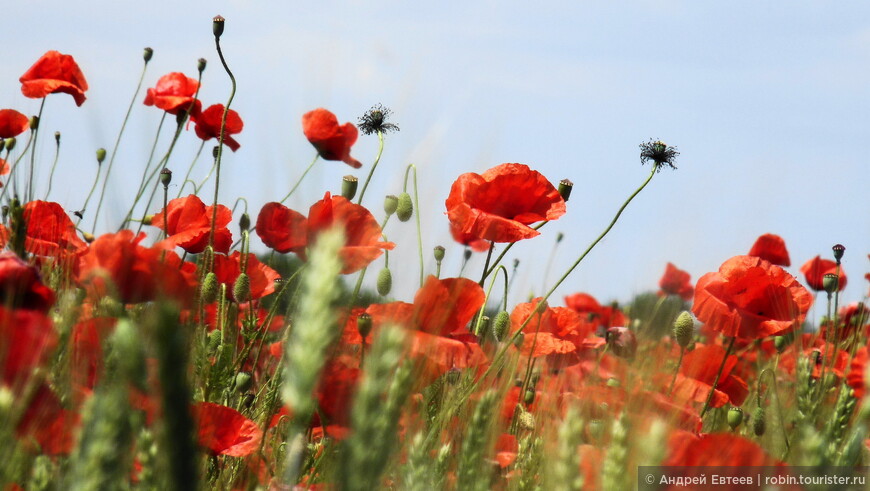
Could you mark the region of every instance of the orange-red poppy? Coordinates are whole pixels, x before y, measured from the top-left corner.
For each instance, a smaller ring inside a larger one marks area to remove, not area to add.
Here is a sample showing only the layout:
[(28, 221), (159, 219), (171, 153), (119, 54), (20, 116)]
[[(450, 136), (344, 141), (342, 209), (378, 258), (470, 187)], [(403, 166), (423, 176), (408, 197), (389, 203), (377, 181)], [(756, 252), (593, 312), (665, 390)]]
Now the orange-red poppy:
[(185, 304), (191, 300), (196, 285), (195, 264), (183, 261), (172, 251), (144, 247), (139, 244), (145, 237), (144, 233), (134, 236), (133, 231), (123, 230), (115, 234), (104, 234), (96, 239), (79, 259), (77, 277), (77, 282), (96, 298), (112, 296), (125, 303), (136, 303), (154, 300), (160, 298), (171, 298)]
[(773, 234), (765, 234), (758, 237), (748, 254), (750, 256), (754, 256), (759, 257), (779, 266), (790, 267), (790, 258), (784, 241), (780, 236)]
[(199, 445), (206, 449), (213, 455), (225, 455), (235, 457), (244, 457), (258, 450), (263, 433), (254, 421), (247, 418), (233, 408), (209, 402), (198, 402), (193, 407), (194, 418), (197, 425), (197, 433)]
[(557, 219), (566, 212), (565, 202), (558, 191), (543, 175), (523, 164), (507, 163), (491, 168), (482, 174), (470, 173), (462, 174), (454, 183), (446, 202), (448, 218), (460, 233), (495, 242), (513, 242), (538, 236), (539, 232), (527, 226), (536, 222)]
[(144, 104), (148, 106), (155, 106), (171, 114), (176, 115), (181, 112), (190, 110), (191, 117), (197, 117), (201, 110), (201, 102), (194, 97), (200, 85), (196, 79), (190, 78), (179, 72), (173, 72), (161, 77), (154, 88), (148, 88)]
[(357, 160), (350, 156), (350, 148), (356, 141), (358, 137), (358, 130), (353, 124), (348, 122), (343, 125), (339, 125), (337, 117), (327, 109), (319, 108), (304, 114), (302, 118), (303, 132), (310, 143), (314, 146), (321, 158), (326, 160), (341, 161), (355, 168), (359, 168), (363, 165)]
[(663, 294), (680, 296), (684, 300), (689, 301), (693, 296), (694, 290), (690, 280), (691, 278), (689, 273), (678, 268), (673, 264), (668, 261), (665, 272), (659, 282), (659, 286)]
[(53, 50), (47, 52), (20, 77), (23, 95), (30, 98), (41, 98), (53, 93), (67, 93), (73, 97), (77, 106), (81, 106), (86, 99), (85, 93), (88, 89), (88, 85), (82, 72), (72, 56), (63, 54)]
[(13, 109), (2, 109), (0, 112), (0, 138), (7, 138), (14, 137), (24, 132), (29, 126), (29, 118), (23, 114)]
[(46, 312), (53, 305), (55, 298), (54, 292), (42, 282), (39, 272), (36, 268), (26, 263), (13, 253), (9, 251), (0, 252), (0, 305), (36, 310)]
[[(201, 253), (209, 243), (214, 206), (206, 206), (198, 196), (190, 195), (186, 197), (174, 199), (168, 202), (166, 209), (161, 211), (154, 215), (150, 224), (168, 233), (167, 243), (173, 246), (179, 246), (187, 252), (193, 254)], [(218, 203), (217, 218), (215, 225), (214, 250), (218, 252), (227, 253), (232, 243), (232, 235), (227, 226), (232, 219), (231, 211), (225, 206)]]
[(341, 274), (348, 274), (358, 271), (379, 257), (385, 250), (393, 250), (395, 243), (381, 241), (381, 229), (375, 218), (365, 207), (352, 203), (342, 196), (332, 196), (328, 191), (322, 199), (311, 206), (307, 219), (300, 214), (278, 203), (272, 202), (265, 205), (258, 216), (256, 230), (264, 243), (282, 253), (291, 251), (295, 253), (303, 260), (307, 260), (306, 248), (315, 242), (319, 234), (337, 225), (344, 229), (344, 246), (338, 251), (343, 263)]
[(692, 311), (699, 320), (726, 337), (738, 337), (744, 339), (758, 339), (784, 333), (801, 324), (812, 302), (812, 296), (796, 279), (781, 268), (757, 257), (747, 256), (736, 256), (724, 262), (717, 272), (708, 273), (700, 278), (696, 286)]
[[(749, 392), (747, 383), (736, 374), (739, 360), (737, 356), (731, 354), (725, 360), (725, 349), (718, 345), (699, 345), (693, 351), (685, 353), (672, 393), (676, 401), (693, 401), (699, 403), (705, 403), (721, 366), (722, 370), (710, 403), (710, 407), (720, 407), (729, 402), (734, 405), (739, 406), (743, 404)], [(662, 378), (669, 383), (671, 378), (668, 374)]]
[(82, 252), (87, 246), (85, 242), (78, 237), (75, 225), (64, 210), (62, 206), (57, 203), (37, 200), (29, 202), (24, 205), (23, 214), (26, 225), (26, 232), (25, 249), (30, 253), (42, 256), (54, 256), (64, 254), (76, 254)]
[(78, 413), (65, 409), (58, 395), (46, 384), (41, 384), (35, 391), (16, 427), (16, 435), (25, 446), (29, 447), (36, 443), (40, 452), (46, 455), (67, 455), (73, 450), (81, 419)]
[(780, 465), (779, 461), (769, 455), (756, 443), (738, 435), (727, 433), (718, 433), (704, 434), (699, 436), (685, 431), (675, 431), (669, 440), (670, 453), (661, 465), (666, 466), (685, 466), (689, 467), (706, 466), (771, 466)]
[(451, 222), (450, 227), (450, 231), (452, 236), (455, 241), (463, 245), (469, 246), (471, 250), (475, 252), (485, 252), (490, 248), (490, 244), (485, 240), (470, 234), (464, 233), (455, 225)]
[[(817, 255), (816, 257), (808, 261), (801, 266), (800, 270), (804, 275), (808, 286), (815, 291), (825, 291), (824, 284), (824, 276), (827, 274), (837, 274), (838, 267), (835, 261), (824, 259)], [(841, 265), (839, 268), (839, 277), (838, 290), (841, 291), (846, 287), (847, 281), (847, 277)]]
[(2, 382), (16, 392), (23, 389), (33, 371), (44, 364), (58, 342), (58, 335), (52, 324), (51, 320), (43, 313), (35, 310), (10, 309), (0, 306), (0, 374)]
[[(272, 293), (275, 291), (275, 282), (280, 276), (275, 270), (260, 262), (253, 253), (247, 254), (245, 271), (250, 281), (250, 299), (255, 300)], [(241, 255), (240, 251), (235, 251), (229, 256), (222, 254), (214, 254), (214, 271), (218, 282), (227, 285), (227, 297), (231, 298), (235, 283), (241, 273)]]
[[(223, 114), (226, 107), (222, 104), (214, 104), (205, 109), (198, 115), (193, 118), (195, 125), (195, 131), (198, 137), (205, 141), (212, 139), (220, 140), (220, 131), (223, 119)], [(227, 113), (226, 123), (224, 127), (223, 142), (234, 152), (241, 146), (231, 135), (237, 134), (242, 131), (244, 124), (238, 113), (234, 110), (230, 109)]]
[(587, 317), (569, 308), (544, 306), (540, 313), (534, 313), (536, 306), (541, 299), (537, 298), (530, 302), (518, 304), (511, 314), (511, 332), (515, 332), (531, 317), (524, 330), (523, 344), (520, 349), (523, 356), (535, 357), (546, 356), (549, 368), (560, 368), (578, 363), (580, 359), (578, 353), (603, 346), (605, 341), (602, 337), (592, 336), (598, 324)]

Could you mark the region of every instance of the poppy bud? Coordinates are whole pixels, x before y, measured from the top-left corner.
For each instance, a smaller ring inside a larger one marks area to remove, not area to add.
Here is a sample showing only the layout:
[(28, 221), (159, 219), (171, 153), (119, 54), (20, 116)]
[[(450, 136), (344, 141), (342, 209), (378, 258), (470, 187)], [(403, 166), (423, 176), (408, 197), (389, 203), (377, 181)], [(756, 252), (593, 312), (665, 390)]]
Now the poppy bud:
[(361, 337), (365, 339), (371, 331), (373, 325), (371, 316), (367, 313), (363, 313), (358, 316), (357, 321), (357, 329)]
[(613, 388), (617, 388), (621, 386), (621, 384), (618, 379), (614, 378), (609, 378), (606, 383), (607, 386)]
[(472, 255), (472, 251), (470, 249), (466, 248), (464, 251), (464, 260), (466, 261), (470, 259)]
[(83, 235), (83, 239), (89, 244), (93, 242), (95, 240), (95, 236), (94, 235), (87, 232), (83, 232), (82, 235)]
[(218, 291), (218, 283), (216, 275), (214, 272), (209, 272), (204, 278), (201, 286), (200, 299), (203, 304), (210, 304), (216, 300)]
[(353, 199), (357, 191), (358, 185), (358, 178), (352, 175), (345, 175), (342, 179), (341, 196), (342, 196), (349, 201)]
[(828, 273), (823, 276), (823, 286), (825, 290), (829, 295), (833, 293), (838, 290), (839, 282), (839, 278), (837, 274), (833, 273)]
[(172, 171), (167, 168), (163, 168), (160, 173), (160, 181), (164, 188), (164, 189), (168, 188), (169, 184), (171, 183), (172, 177)]
[(203, 58), (199, 58), (197, 62), (197, 69), (200, 74), (204, 71), (207, 65), (207, 60)]
[(832, 248), (835, 260), (836, 260), (837, 264), (840, 264), (840, 262), (844, 254), (845, 248), (842, 244), (837, 244), (832, 247)]
[(505, 311), (501, 311), (496, 314), (492, 327), (492, 332), (495, 339), (499, 342), (503, 341), (507, 336), (510, 325), (510, 315)]
[(59, 145), (60, 143), (61, 135), (62, 134), (58, 131), (55, 132), (55, 136), (56, 144)]
[(242, 214), (239, 220), (239, 226), (241, 231), (244, 232), (249, 231), (250, 229), (251, 222), (250, 217), (247, 213), (242, 213)]
[(692, 340), (694, 332), (694, 322), (691, 314), (687, 311), (684, 311), (679, 314), (674, 323), (673, 330), (675, 339), (680, 347), (685, 348)]
[(727, 420), (729, 427), (733, 430), (740, 426), (743, 420), (743, 411), (739, 408), (733, 407), (728, 410), (727, 416)]
[(250, 298), (251, 292), (250, 277), (245, 273), (241, 273), (236, 280), (233, 289), (233, 296), (238, 303), (242, 303), (247, 302)]
[(5, 140), (5, 148), (8, 152), (9, 151), (13, 150), (15, 146), (17, 141), (15, 137), (11, 137), (6, 139)]
[(148, 63), (151, 59), (153, 55), (153, 49), (149, 47), (145, 47), (147, 48), (144, 48), (143, 57), (145, 63)]
[(756, 436), (760, 436), (764, 435), (766, 428), (765, 416), (765, 412), (764, 407), (757, 407), (753, 416), (753, 430)]
[(239, 393), (243, 393), (248, 391), (252, 384), (252, 377), (251, 373), (242, 371), (236, 374), (233, 387), (235, 391)]
[(145, 215), (147, 216), (143, 217), (142, 222), (144, 225), (151, 225), (153, 220), (153, 217), (156, 216), (152, 214), (150, 215)]
[(529, 431), (533, 431), (535, 428), (535, 422), (534, 417), (531, 413), (526, 411), (522, 411), (519, 416), (517, 420), (518, 426), (522, 429)]
[(524, 394), (523, 401), (526, 405), (531, 405), (534, 401), (536, 396), (536, 392), (535, 391), (531, 389), (527, 389)]
[(774, 344), (775, 348), (778, 353), (782, 353), (788, 346), (791, 340), (786, 336), (776, 336), (774, 339)]
[(404, 192), (398, 196), (398, 207), (396, 211), (397, 216), (399, 220), (403, 222), (407, 222), (412, 216), (413, 212), (413, 205), (411, 197), (408, 193)]
[(377, 291), (381, 296), (385, 296), (389, 294), (391, 290), (392, 284), (392, 278), (390, 269), (388, 267), (384, 267), (379, 273), (377, 280)]
[(569, 198), (573, 188), (573, 182), (567, 179), (562, 179), (559, 184), (558, 191), (563, 200), (567, 202)]
[(521, 332), (516, 337), (514, 341), (514, 343), (515, 347), (520, 348), (521, 348), (524, 342), (525, 334)]
[(218, 146), (214, 146), (212, 150), (212, 154), (214, 159), (217, 159), (218, 156), (220, 151), (220, 147)]
[(394, 195), (386, 195), (384, 203), (384, 210), (388, 217), (389, 216), (396, 212), (398, 207), (399, 198)]
[(209, 333), (208, 337), (208, 341), (207, 348), (208, 353), (213, 355), (219, 346), (221, 339), (221, 332), (218, 328)]
[(224, 30), (225, 19), (222, 16), (218, 15), (213, 18), (213, 33), (216, 38), (220, 38)]
[(435, 247), (433, 252), (435, 260), (438, 262), (440, 262), (444, 259), (446, 251), (444, 247), (439, 245)]
[(101, 164), (104, 160), (106, 156), (107, 151), (103, 148), (99, 148), (96, 152), (96, 157), (98, 164)]
[(562, 232), (558, 232), (556, 238), (556, 242), (557, 244), (561, 242), (564, 238), (564, 234)]
[(40, 120), (39, 116), (35, 115), (30, 118), (29, 122), (29, 126), (32, 131), (34, 131), (38, 130)]

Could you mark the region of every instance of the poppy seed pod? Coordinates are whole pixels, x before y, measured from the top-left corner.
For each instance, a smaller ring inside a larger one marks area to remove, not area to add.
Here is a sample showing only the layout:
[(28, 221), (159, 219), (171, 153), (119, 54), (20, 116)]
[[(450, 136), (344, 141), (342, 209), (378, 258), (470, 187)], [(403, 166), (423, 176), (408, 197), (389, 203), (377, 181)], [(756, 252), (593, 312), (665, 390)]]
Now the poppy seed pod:
[(413, 212), (413, 205), (410, 194), (403, 191), (398, 197), (398, 207), (396, 211), (396, 214), (399, 220), (403, 222), (407, 222), (412, 216)]
[(214, 272), (209, 272), (204, 278), (201, 286), (200, 297), (202, 304), (210, 304), (216, 300), (218, 291), (218, 283), (216, 275)]
[(399, 198), (394, 195), (386, 195), (384, 203), (384, 210), (388, 217), (396, 212), (398, 207), (399, 202)]
[(199, 73), (202, 73), (205, 69), (207, 65), (207, 60), (203, 58), (199, 58), (197, 62), (197, 69)]
[(525, 334), (521, 332), (521, 333), (517, 334), (515, 339), (514, 342), (515, 347), (520, 348), (523, 346), (524, 342)]
[(788, 346), (791, 340), (786, 336), (776, 336), (774, 339), (774, 345), (777, 352), (781, 354)]
[(444, 258), (445, 256), (446, 249), (442, 246), (439, 245), (434, 248), (433, 253), (435, 260), (440, 263)]
[(358, 185), (358, 178), (352, 175), (345, 175), (342, 180), (341, 195), (343, 197), (350, 201), (355, 197), (357, 191)]
[(29, 126), (32, 131), (34, 131), (38, 130), (40, 120), (39, 116), (35, 115), (30, 118), (29, 122)]
[(507, 335), (510, 325), (510, 316), (508, 312), (504, 311), (499, 311), (496, 315), (492, 325), (492, 331), (494, 338), (499, 342), (503, 342)]
[(250, 299), (251, 291), (250, 278), (248, 274), (243, 272), (238, 277), (235, 282), (233, 289), (233, 296), (238, 303), (245, 303)]
[(834, 257), (838, 265), (840, 262), (844, 254), (845, 248), (842, 244), (837, 244), (832, 247)]
[(171, 183), (172, 177), (172, 171), (167, 168), (163, 168), (160, 173), (160, 181), (164, 188), (168, 188), (169, 184)]
[(253, 381), (251, 373), (242, 371), (236, 374), (233, 387), (236, 392), (241, 393), (246, 393), (251, 386)]
[(691, 341), (694, 334), (694, 321), (691, 314), (688, 311), (684, 311), (679, 314), (674, 323), (673, 330), (674, 337), (680, 347), (685, 348)]
[(9, 151), (13, 150), (15, 146), (17, 141), (15, 137), (9, 137), (11, 138), (7, 138), (4, 140), (5, 144), (5, 148), (8, 152)]
[(535, 421), (534, 417), (531, 413), (526, 411), (522, 411), (519, 416), (517, 420), (518, 426), (522, 429), (529, 431), (533, 431), (535, 428)]
[(391, 290), (392, 284), (392, 277), (390, 269), (388, 267), (384, 267), (379, 273), (377, 280), (377, 291), (381, 296), (385, 296), (389, 294)]
[(372, 318), (368, 313), (363, 313), (358, 316), (357, 321), (357, 329), (360, 335), (363, 339), (368, 336), (371, 331), (373, 325)]
[(153, 49), (149, 47), (145, 47), (143, 51), (143, 58), (146, 64), (150, 61), (153, 56)]
[(531, 389), (527, 389), (524, 393), (523, 401), (526, 405), (530, 405), (533, 404), (534, 400), (535, 400), (536, 394), (535, 390)]
[(224, 30), (225, 20), (222, 16), (218, 15), (213, 18), (213, 33), (216, 38), (220, 38)]
[(766, 428), (765, 416), (765, 412), (764, 408), (759, 406), (756, 409), (753, 415), (753, 430), (756, 436), (760, 436), (764, 435)]
[(743, 411), (739, 408), (733, 407), (728, 410), (727, 416), (727, 420), (729, 427), (733, 430), (740, 426), (743, 420)]
[(567, 179), (564, 179), (559, 182), (558, 191), (563, 200), (567, 202), (571, 194), (573, 187), (573, 182)]
[(57, 145), (59, 145), (60, 144), (61, 134), (59, 131), (56, 131), (54, 137), (55, 135), (55, 140)]
[(249, 231), (250, 229), (251, 222), (250, 217), (247, 213), (243, 213), (240, 218), (239, 223), (239, 227), (242, 232)]
[(824, 289), (828, 294), (832, 294), (838, 290), (839, 282), (839, 278), (837, 274), (832, 273), (828, 273), (823, 275), (823, 285)]
[(106, 156), (107, 152), (106, 152), (105, 148), (98, 148), (96, 152), (96, 157), (98, 164), (101, 164), (104, 160)]

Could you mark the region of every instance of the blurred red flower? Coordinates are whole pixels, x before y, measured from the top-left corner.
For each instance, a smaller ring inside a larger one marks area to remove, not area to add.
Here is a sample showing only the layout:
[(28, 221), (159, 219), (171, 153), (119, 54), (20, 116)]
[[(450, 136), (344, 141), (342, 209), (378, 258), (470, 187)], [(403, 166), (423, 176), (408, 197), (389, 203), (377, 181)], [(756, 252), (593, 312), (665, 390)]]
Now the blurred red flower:
[(300, 214), (278, 203), (268, 203), (262, 208), (257, 220), (256, 231), (265, 244), (282, 253), (293, 251), (303, 260), (307, 260), (306, 248), (315, 242), (318, 234), (335, 226), (344, 227), (345, 243), (338, 253), (343, 262), (341, 274), (349, 274), (360, 270), (379, 257), (384, 249), (391, 250), (395, 247), (394, 243), (380, 241), (382, 232), (380, 226), (370, 212), (364, 207), (350, 202), (342, 196), (332, 196), (327, 192), (323, 199), (311, 206), (307, 219)]
[(482, 174), (470, 173), (463, 174), (454, 182), (446, 202), (448, 218), (460, 233), (495, 242), (511, 242), (536, 237), (540, 233), (527, 225), (546, 220), (555, 220), (566, 212), (565, 202), (556, 189), (544, 176), (525, 165), (507, 163), (491, 168)]
[(25, 249), (32, 254), (43, 256), (55, 256), (63, 254), (79, 254), (87, 248), (86, 243), (78, 237), (75, 225), (60, 204), (38, 200), (29, 202), (24, 205), (23, 214), (26, 225), (26, 232)]
[[(193, 118), (195, 125), (195, 131), (198, 137), (205, 141), (212, 138), (219, 140), (222, 121), (225, 108), (224, 104), (215, 104), (210, 106)], [(234, 110), (230, 109), (227, 113), (226, 123), (224, 129), (224, 137), (223, 142), (234, 152), (241, 146), (231, 135), (240, 133), (243, 128), (243, 122), (238, 113)]]
[(464, 233), (455, 225), (451, 222), (450, 227), (450, 231), (452, 236), (455, 241), (463, 245), (469, 246), (471, 250), (475, 252), (485, 252), (490, 248), (490, 244), (485, 240), (470, 234)]
[(694, 291), (689, 273), (678, 268), (673, 264), (668, 261), (665, 272), (659, 282), (661, 293), (668, 295), (675, 295), (679, 296), (686, 301), (692, 299)]
[(45, 363), (57, 344), (58, 336), (50, 319), (43, 313), (38, 311), (17, 309), (13, 310), (0, 306), (0, 373), (3, 383), (12, 388), (15, 393), (23, 389), (33, 371)]
[(0, 304), (5, 306), (47, 312), (54, 302), (55, 298), (54, 292), (42, 282), (39, 272), (36, 268), (26, 263), (13, 253), (9, 251), (0, 252)]
[[(275, 292), (275, 282), (280, 276), (275, 270), (260, 262), (254, 254), (250, 253), (247, 255), (245, 271), (250, 281), (250, 299), (255, 300)], [(233, 288), (237, 279), (241, 273), (241, 255), (240, 251), (235, 251), (229, 256), (222, 254), (214, 254), (214, 271), (218, 282), (227, 285), (227, 297), (232, 299)]]
[(59, 398), (48, 385), (42, 384), (36, 389), (16, 427), (16, 436), (27, 446), (31, 446), (35, 442), (38, 446), (38, 450), (44, 455), (68, 455), (74, 447), (81, 418), (78, 413), (65, 409)]
[(758, 237), (748, 254), (750, 256), (755, 256), (767, 260), (773, 264), (786, 267), (790, 267), (790, 258), (784, 241), (780, 236), (773, 234), (765, 234)]
[(341, 161), (355, 168), (360, 168), (363, 164), (350, 156), (350, 148), (356, 141), (358, 137), (358, 130), (353, 124), (348, 122), (343, 125), (339, 125), (337, 117), (327, 109), (319, 108), (303, 114), (302, 121), (304, 135), (315, 148), (321, 157), (326, 160)]
[[(825, 274), (837, 274), (837, 263), (831, 260), (823, 259), (819, 255), (808, 261), (799, 269), (804, 275), (808, 286), (815, 291), (825, 291), (823, 280)], [(846, 287), (847, 281), (847, 277), (841, 265), (839, 271), (839, 279), (838, 290), (841, 291)]]
[(23, 114), (13, 109), (2, 109), (0, 112), (0, 138), (7, 138), (14, 137), (24, 132), (29, 126), (29, 118)]
[(851, 362), (850, 369), (846, 377), (846, 382), (854, 391), (854, 397), (861, 401), (865, 394), (866, 387), (865, 376), (868, 361), (870, 361), (870, 353), (866, 345), (857, 351)]
[(132, 231), (124, 230), (114, 234), (105, 234), (97, 238), (79, 259), (76, 282), (97, 298), (110, 295), (125, 303), (136, 303), (154, 300), (161, 298), (172, 298), (186, 305), (192, 298), (196, 284), (196, 266), (192, 263), (184, 262), (172, 251), (156, 248), (147, 248), (138, 244), (145, 238), (144, 232), (135, 237)]
[[(164, 231), (165, 222), (168, 236), (167, 243), (173, 246), (178, 246), (191, 254), (197, 254), (203, 252), (209, 242), (214, 206), (206, 206), (197, 195), (190, 195), (183, 198), (177, 198), (168, 202), (166, 209), (159, 212), (152, 217), (150, 224)], [(215, 229), (214, 251), (227, 253), (232, 243), (232, 235), (227, 226), (232, 219), (231, 211), (225, 206), (218, 203), (217, 218)]]
[(757, 444), (750, 440), (743, 437), (728, 433), (718, 433), (706, 434), (698, 436), (689, 432), (681, 431), (676, 431), (669, 440), (670, 451), (668, 456), (661, 465), (666, 466), (686, 466), (690, 467), (705, 466), (771, 466), (780, 465), (779, 461), (770, 456)]
[(83, 74), (72, 56), (62, 54), (53, 50), (47, 52), (18, 79), (22, 84), (22, 92), (24, 96), (31, 98), (42, 98), (49, 94), (58, 92), (70, 94), (74, 99), (77, 106), (81, 106), (86, 99), (84, 92), (88, 90), (88, 85)]
[(531, 302), (518, 304), (511, 314), (511, 333), (515, 333), (531, 315), (532, 318), (524, 329), (523, 343), (520, 349), (523, 356), (530, 356), (534, 357), (547, 356), (548, 367), (554, 369), (569, 366), (580, 362), (578, 353), (587, 349), (599, 348), (605, 344), (604, 338), (593, 336), (598, 323), (591, 320), (587, 316), (566, 307), (550, 307), (545, 304), (542, 312), (533, 314), (536, 306), (542, 298), (535, 298)]
[[(722, 372), (710, 403), (712, 408), (720, 407), (729, 402), (737, 407), (743, 404), (749, 392), (747, 383), (741, 378), (736, 375), (739, 360), (737, 356), (730, 355), (725, 359), (725, 349), (718, 345), (699, 345), (692, 351), (685, 353), (673, 390), (674, 399), (678, 401), (692, 401), (700, 403), (706, 402), (721, 365)], [(663, 379), (670, 383), (671, 377), (668, 373)]]
[(757, 257), (747, 256), (736, 256), (723, 263), (718, 272), (708, 273), (700, 278), (696, 286), (692, 311), (699, 320), (728, 338), (734, 336), (744, 339), (758, 339), (784, 333), (801, 324), (812, 302), (812, 296), (796, 279), (781, 268)]
[(155, 87), (147, 90), (144, 104), (148, 106), (154, 106), (176, 116), (180, 112), (190, 110), (190, 117), (197, 117), (201, 110), (201, 102), (194, 97), (200, 85), (196, 79), (190, 78), (179, 72), (172, 72), (160, 78)]
[(258, 450), (263, 433), (256, 423), (230, 407), (208, 402), (198, 402), (193, 407), (194, 418), (197, 424), (197, 432), (199, 445), (205, 448), (213, 455), (225, 455), (235, 457), (244, 457)]

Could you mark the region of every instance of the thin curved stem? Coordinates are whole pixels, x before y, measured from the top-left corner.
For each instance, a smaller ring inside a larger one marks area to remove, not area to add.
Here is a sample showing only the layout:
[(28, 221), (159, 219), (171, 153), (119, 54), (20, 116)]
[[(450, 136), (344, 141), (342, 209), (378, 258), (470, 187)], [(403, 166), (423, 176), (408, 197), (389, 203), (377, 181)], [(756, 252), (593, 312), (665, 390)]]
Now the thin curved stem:
[(404, 191), (407, 192), (407, 183), (409, 171), (413, 169), (414, 204), (416, 212), (414, 213), (415, 217), (417, 233), (418, 251), (420, 271), (420, 287), (423, 287), (424, 277), (424, 263), (422, 241), (422, 233), (419, 200), (419, 195), (417, 181), (417, 175), (416, 166), (413, 164), (409, 164), (406, 170), (405, 176)]
[(33, 131), (33, 144), (30, 155), (30, 167), (29, 171), (27, 192), (26, 197), (26, 201), (31, 201), (33, 194), (33, 185), (35, 169), (35, 154), (37, 146), (36, 143), (38, 139), (39, 129), (42, 125), (42, 116), (45, 103), (47, 97), (43, 97), (40, 106), (37, 118), (38, 123), (36, 128)]
[(60, 133), (56, 133), (56, 150), (54, 160), (50, 171), (47, 190), (46, 191), (44, 199), (47, 201), (51, 191), (52, 187), (53, 179), (59, 158), (60, 144)]
[(383, 151), (384, 145), (384, 136), (382, 131), (378, 130), (377, 133), (379, 140), (379, 145), (376, 157), (371, 169), (367, 177), (359, 196), (357, 204), (361, 204), (364, 195), (371, 179), (380, 160)]
[(215, 230), (215, 224), (217, 219), (218, 203), (218, 192), (219, 192), (221, 161), (225, 131), (227, 116), (232, 102), (236, 93), (237, 85), (235, 78), (228, 66), (226, 62), (220, 46), (220, 36), (215, 34), (215, 46), (221, 62), (231, 81), (231, 92), (223, 112), (218, 142), (218, 147), (216, 159), (215, 187), (211, 228), (209, 239), (209, 244), (214, 248)]
[[(179, 189), (179, 191), (176, 198), (180, 198), (183, 191), (184, 186), (190, 179), (190, 175), (202, 152), (205, 144), (205, 140), (203, 140), (192, 161), (184, 178), (182, 186)], [(194, 182), (195, 194), (198, 189)]]
[(301, 183), (308, 173), (313, 167), (319, 158), (319, 153), (317, 153), (312, 161), (288, 193), (279, 203), (283, 204), (295, 191)]
[[(167, 114), (165, 111), (161, 118), (149, 156), (138, 188), (136, 196), (118, 230), (122, 230), (132, 218), (133, 212), (135, 207), (142, 195), (144, 191), (149, 170), (154, 157), (162, 128), (163, 125), (166, 119)], [(95, 220), (92, 231), (92, 234), (96, 228), (96, 218)]]
[(736, 336), (733, 336), (730, 341), (716, 376), (712, 385), (704, 406), (699, 416), (703, 418), (710, 406), (712, 399), (728, 358), (730, 355), (736, 340)]

